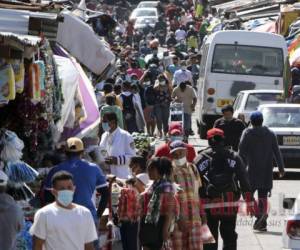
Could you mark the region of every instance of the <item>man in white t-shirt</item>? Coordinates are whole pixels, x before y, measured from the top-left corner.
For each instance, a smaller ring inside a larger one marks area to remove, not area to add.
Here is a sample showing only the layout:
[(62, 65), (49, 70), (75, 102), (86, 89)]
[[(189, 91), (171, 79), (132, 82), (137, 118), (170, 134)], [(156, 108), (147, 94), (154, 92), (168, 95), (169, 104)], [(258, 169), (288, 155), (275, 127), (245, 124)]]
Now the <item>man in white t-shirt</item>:
[(94, 250), (94, 243), (98, 238), (94, 221), (91, 212), (85, 207), (72, 203), (75, 188), (72, 175), (64, 171), (60, 171), (55, 174), (52, 179), (52, 184), (53, 188), (52, 192), (56, 200), (55, 202), (46, 206), (38, 211), (35, 216), (33, 225), (30, 230), (30, 232), (33, 236), (33, 250), (56, 250), (60, 249), (67, 250)]

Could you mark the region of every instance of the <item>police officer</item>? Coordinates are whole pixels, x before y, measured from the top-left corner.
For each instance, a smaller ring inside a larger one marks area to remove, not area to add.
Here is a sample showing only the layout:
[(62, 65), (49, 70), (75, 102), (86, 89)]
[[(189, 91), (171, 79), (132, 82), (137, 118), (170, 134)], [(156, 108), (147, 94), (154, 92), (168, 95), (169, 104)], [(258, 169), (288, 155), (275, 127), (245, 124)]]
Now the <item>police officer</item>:
[(210, 147), (202, 151), (195, 160), (195, 163), (202, 179), (203, 186), (200, 193), (207, 217), (207, 223), (216, 241), (214, 244), (204, 244), (204, 250), (218, 250), (218, 235), (219, 229), (223, 242), (223, 250), (237, 250), (237, 233), (235, 232), (238, 208), (238, 203), (242, 190), (244, 199), (253, 200), (251, 195), (249, 182), (245, 167), (240, 157), (231, 150), (224, 146), (225, 137), (224, 136), (224, 131), (214, 128), (207, 132), (207, 137)]
[(117, 117), (115, 113), (108, 113), (103, 116), (102, 122), (102, 127), (105, 132), (102, 136), (100, 144), (100, 147), (104, 148), (107, 152), (107, 156), (105, 160), (106, 164), (110, 165), (110, 170), (112, 174), (119, 178), (123, 179), (127, 179), (130, 174), (129, 166), (131, 158), (136, 155), (134, 141), (132, 136), (126, 131), (118, 127), (118, 121)]

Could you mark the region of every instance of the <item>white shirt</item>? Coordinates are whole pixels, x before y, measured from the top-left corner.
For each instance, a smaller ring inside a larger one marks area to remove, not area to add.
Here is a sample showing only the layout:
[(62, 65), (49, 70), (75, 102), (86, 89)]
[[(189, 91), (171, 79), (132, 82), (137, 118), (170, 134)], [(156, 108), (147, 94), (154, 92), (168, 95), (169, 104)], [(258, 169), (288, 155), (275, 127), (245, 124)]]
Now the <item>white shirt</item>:
[(177, 86), (178, 85), (182, 82), (187, 81), (189, 81), (192, 85), (193, 81), (193, 77), (191, 71), (187, 70), (184, 70), (180, 69), (176, 71), (175, 71), (173, 79), (173, 85)]
[(118, 164), (110, 166), (111, 173), (119, 178), (123, 179), (127, 179), (130, 174), (129, 165), (131, 158), (136, 155), (134, 142), (133, 138), (127, 131), (117, 128), (113, 133), (105, 132), (102, 136), (100, 144), (100, 147), (105, 148), (108, 154), (108, 156), (112, 156), (117, 158)]
[(176, 40), (178, 41), (185, 40), (186, 36), (186, 31), (179, 29), (175, 32)]
[(91, 212), (85, 207), (75, 204), (74, 209), (65, 209), (58, 206), (55, 202), (42, 208), (35, 214), (34, 223), (30, 230), (30, 234), (35, 236), (45, 241), (44, 248), (46, 250), (57, 250), (61, 249), (66, 250), (84, 250), (85, 244), (92, 242), (98, 239), (95, 224)]

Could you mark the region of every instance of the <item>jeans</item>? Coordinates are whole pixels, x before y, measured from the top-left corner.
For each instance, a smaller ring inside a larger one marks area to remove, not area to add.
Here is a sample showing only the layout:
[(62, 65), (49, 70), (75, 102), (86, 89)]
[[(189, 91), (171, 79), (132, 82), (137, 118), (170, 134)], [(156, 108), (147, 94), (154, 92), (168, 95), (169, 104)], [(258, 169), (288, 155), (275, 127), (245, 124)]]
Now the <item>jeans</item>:
[[(258, 202), (256, 202), (255, 207), (255, 215), (257, 219), (261, 218), (264, 215), (268, 215), (268, 195), (270, 191), (271, 190), (265, 189), (258, 189), (253, 191), (253, 195), (257, 190), (258, 194)], [(267, 224), (267, 220), (264, 221), (265, 225)]]
[(207, 217), (207, 224), (209, 228), (215, 239), (216, 243), (212, 244), (205, 244), (204, 246), (204, 250), (218, 250), (218, 233), (220, 229), (220, 233), (223, 240), (223, 250), (237, 250), (237, 240), (238, 236), (236, 232), (235, 233), (237, 216), (236, 214), (230, 215), (212, 215), (209, 209), (206, 211)]
[(161, 131), (163, 128), (163, 130), (165, 134), (168, 133), (168, 125), (170, 110), (170, 105), (168, 104), (158, 104), (154, 106), (154, 114), (156, 119), (157, 125), (158, 130)]
[(184, 114), (184, 126), (185, 136), (189, 137), (187, 136), (189, 136), (192, 125), (192, 121), (191, 118), (192, 120), (191, 114), (185, 113)]
[(122, 222), (120, 230), (123, 249), (124, 250), (138, 250), (138, 224), (136, 221), (135, 223), (129, 222), (125, 221), (127, 222)]

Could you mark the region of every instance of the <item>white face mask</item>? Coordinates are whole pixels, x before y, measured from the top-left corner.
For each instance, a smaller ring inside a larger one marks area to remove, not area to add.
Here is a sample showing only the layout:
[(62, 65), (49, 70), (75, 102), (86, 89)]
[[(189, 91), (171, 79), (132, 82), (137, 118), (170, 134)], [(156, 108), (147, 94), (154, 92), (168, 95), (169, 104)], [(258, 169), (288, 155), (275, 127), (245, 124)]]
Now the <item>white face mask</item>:
[(187, 159), (188, 158), (184, 157), (183, 158), (175, 160), (174, 161), (175, 166), (179, 167), (183, 166), (187, 163)]
[(165, 81), (161, 81), (159, 82), (160, 86), (165, 86), (166, 84), (166, 82)]
[(182, 66), (181, 68), (182, 70), (186, 70), (188, 68), (186, 66)]

